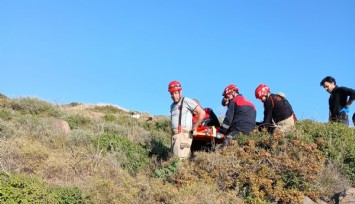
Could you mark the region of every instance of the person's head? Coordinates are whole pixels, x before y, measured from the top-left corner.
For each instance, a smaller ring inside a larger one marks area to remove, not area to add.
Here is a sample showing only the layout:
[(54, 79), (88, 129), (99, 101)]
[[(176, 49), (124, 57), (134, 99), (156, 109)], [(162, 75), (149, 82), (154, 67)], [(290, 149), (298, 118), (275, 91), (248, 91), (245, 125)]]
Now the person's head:
[(333, 77), (329, 76), (325, 77), (320, 83), (320, 86), (323, 86), (328, 93), (331, 93), (336, 85), (336, 81)]
[(267, 85), (263, 84), (260, 84), (255, 90), (255, 97), (263, 102), (265, 102), (267, 97), (270, 93), (270, 89)]
[(238, 95), (239, 94), (239, 90), (238, 87), (237, 87), (233, 84), (231, 84), (227, 86), (224, 90), (222, 94), (223, 97), (230, 100), (231, 99)]
[(180, 83), (180, 82), (173, 80), (175, 81), (171, 81), (168, 86), (168, 90), (170, 93), (172, 99), (175, 103), (179, 102), (182, 96), (182, 87)]

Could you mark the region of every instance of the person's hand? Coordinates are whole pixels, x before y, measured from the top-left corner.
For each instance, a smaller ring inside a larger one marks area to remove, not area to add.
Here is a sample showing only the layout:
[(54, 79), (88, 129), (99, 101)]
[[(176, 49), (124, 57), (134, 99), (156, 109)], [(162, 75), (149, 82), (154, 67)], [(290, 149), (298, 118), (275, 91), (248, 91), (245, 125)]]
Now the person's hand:
[(193, 129), (192, 128), (189, 132), (189, 134), (193, 136), (193, 135), (197, 135), (197, 130)]
[(345, 107), (341, 109), (340, 112), (341, 113), (342, 112), (349, 113), (349, 108), (347, 107)]
[(223, 138), (223, 134), (219, 132), (216, 133), (216, 138), (221, 139), (219, 138)]

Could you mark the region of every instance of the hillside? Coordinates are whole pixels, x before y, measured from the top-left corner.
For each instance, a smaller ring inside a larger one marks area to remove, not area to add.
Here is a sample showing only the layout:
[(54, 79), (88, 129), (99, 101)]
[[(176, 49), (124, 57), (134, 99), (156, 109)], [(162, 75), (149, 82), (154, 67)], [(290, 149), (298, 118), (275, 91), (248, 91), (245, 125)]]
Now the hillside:
[(1, 94), (0, 99), (0, 203), (185, 203), (302, 203), (305, 196), (317, 202), (334, 203), (332, 196), (350, 186), (355, 186), (355, 129), (338, 124), (326, 124), (306, 120), (297, 122), (295, 131), (285, 136), (277, 135), (271, 136), (265, 133), (256, 132), (249, 136), (240, 136), (227, 151), (199, 152), (189, 161), (181, 161), (169, 155), (170, 139), (169, 116), (151, 116), (147, 113), (141, 113), (136, 118), (137, 112), (124, 110), (112, 105), (87, 105), (76, 103), (57, 105), (35, 98), (18, 98), (10, 99)]

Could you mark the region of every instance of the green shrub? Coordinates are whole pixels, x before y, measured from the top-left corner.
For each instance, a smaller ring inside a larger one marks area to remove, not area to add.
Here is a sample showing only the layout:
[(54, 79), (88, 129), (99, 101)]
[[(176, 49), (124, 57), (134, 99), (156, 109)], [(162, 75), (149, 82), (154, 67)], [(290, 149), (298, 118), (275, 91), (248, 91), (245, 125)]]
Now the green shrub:
[(91, 145), (91, 141), (95, 136), (95, 135), (92, 131), (85, 129), (75, 129), (71, 131), (68, 137), (68, 145), (69, 145), (73, 147), (84, 146), (89, 146)]
[(8, 109), (1, 109), (0, 112), (0, 118), (6, 121), (10, 121), (12, 118), (13, 117), (11, 111)]
[(171, 128), (170, 127), (170, 119), (165, 118), (163, 119), (159, 119), (159, 120), (154, 122), (148, 121), (144, 122), (143, 126), (144, 126), (145, 129), (150, 130), (159, 131), (170, 132)]
[(311, 121), (304, 121), (301, 123), (296, 124), (304, 131), (303, 135), (310, 138), (317, 144), (319, 149), (323, 152), (324, 156), (328, 159), (340, 169), (343, 171), (347, 178), (351, 180), (352, 184), (355, 184), (355, 131), (354, 129), (339, 123), (319, 123)]
[(17, 135), (17, 131), (16, 131), (17, 129), (13, 123), (9, 121), (2, 121), (2, 119), (0, 119), (0, 138), (8, 138), (15, 137)]
[(13, 100), (8, 104), (9, 108), (13, 109), (13, 110), (21, 112), (23, 114), (28, 114), (46, 116), (59, 117), (60, 113), (59, 109), (55, 106), (47, 102), (40, 100), (36, 98), (32, 98), (26, 97), (28, 98), (18, 98)]
[(88, 127), (93, 124), (93, 123), (90, 118), (87, 117), (79, 114), (74, 115), (70, 116), (66, 119), (71, 129), (75, 129)]
[(49, 194), (47, 199), (48, 203), (61, 203), (65, 204), (78, 203), (90, 203), (90, 202), (89, 198), (84, 198), (83, 195), (82, 190), (77, 187), (64, 187), (52, 186), (48, 188), (48, 194)]
[(112, 114), (105, 114), (103, 117), (103, 119), (107, 122), (112, 122), (116, 120), (116, 116)]
[(68, 105), (72, 107), (78, 106), (83, 104), (82, 103), (74, 102), (73, 102)]
[(8, 175), (0, 173), (0, 202), (3, 203), (84, 203), (84, 198), (83, 198), (81, 190), (75, 187), (66, 187), (52, 186), (45, 183), (41, 181), (37, 178), (18, 174)]
[(121, 114), (117, 115), (117, 122), (118, 124), (132, 127), (133, 126), (142, 126), (138, 120), (133, 118), (126, 114)]
[(175, 157), (166, 164), (162, 167), (154, 171), (154, 176), (164, 181), (170, 181), (170, 177), (175, 174), (179, 172), (179, 165), (180, 161), (179, 158)]
[(156, 138), (153, 138), (151, 141), (151, 146), (150, 157), (155, 156), (157, 156), (157, 159), (160, 160), (167, 160), (169, 156), (170, 152), (170, 148), (165, 145), (163, 141)]
[(136, 173), (141, 170), (145, 168), (149, 163), (148, 156), (148, 151), (144, 148), (139, 145), (132, 142), (124, 137), (112, 134), (105, 134), (93, 140), (93, 145), (94, 143), (95, 148), (101, 149), (108, 153), (114, 153), (117, 155), (117, 159), (121, 164), (122, 167), (126, 169), (131, 173)]
[(161, 130), (167, 132), (169, 132), (171, 128), (170, 127), (170, 120), (168, 119), (164, 119), (166, 120), (157, 121), (155, 124), (156, 130)]
[(124, 112), (124, 111), (114, 106), (110, 105), (105, 105), (107, 106), (96, 106), (93, 108), (91, 109), (98, 112), (101, 112), (107, 114), (113, 114), (120, 113)]

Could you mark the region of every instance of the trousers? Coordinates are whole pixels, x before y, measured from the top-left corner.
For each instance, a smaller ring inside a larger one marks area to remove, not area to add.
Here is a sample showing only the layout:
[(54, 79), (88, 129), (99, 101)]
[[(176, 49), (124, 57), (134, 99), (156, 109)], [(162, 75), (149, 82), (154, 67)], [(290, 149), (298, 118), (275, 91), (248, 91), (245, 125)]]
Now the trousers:
[(180, 133), (176, 133), (178, 132), (173, 131), (173, 134), (171, 138), (171, 148), (173, 155), (178, 157), (181, 159), (185, 159), (189, 157), (191, 152), (192, 136), (188, 131), (184, 131), (184, 130)]

